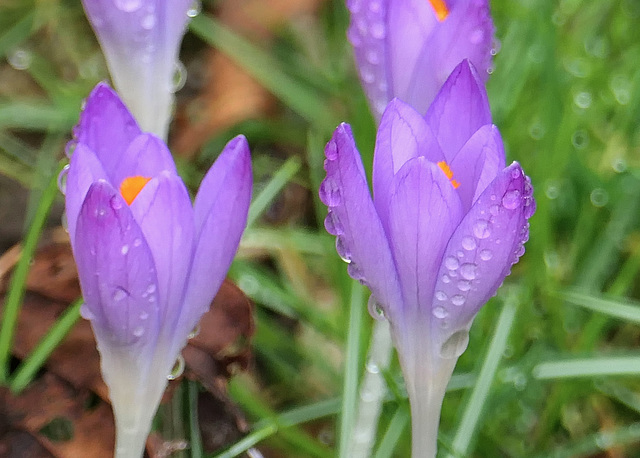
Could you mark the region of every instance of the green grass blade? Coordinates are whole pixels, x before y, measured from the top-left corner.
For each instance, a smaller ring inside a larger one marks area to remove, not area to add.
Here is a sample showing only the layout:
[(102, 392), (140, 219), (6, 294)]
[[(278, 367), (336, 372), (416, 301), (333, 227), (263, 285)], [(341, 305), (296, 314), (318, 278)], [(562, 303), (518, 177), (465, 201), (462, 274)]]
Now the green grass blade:
[(534, 367), (532, 372), (534, 377), (541, 380), (548, 379), (573, 378), (612, 376), (637, 376), (640, 372), (640, 356), (622, 356), (618, 357), (605, 357), (566, 359), (543, 362)]
[(30, 382), (49, 356), (57, 346), (66, 336), (80, 317), (80, 308), (83, 302), (82, 297), (68, 307), (61, 316), (48, 331), (31, 353), (21, 364), (16, 370), (10, 382), (10, 389), (15, 393), (20, 393)]
[(388, 427), (373, 458), (391, 458), (398, 442), (403, 432), (409, 423), (410, 417), (409, 409), (404, 406), (400, 406), (396, 411), (390, 422)]
[(559, 296), (569, 303), (575, 305), (616, 318), (630, 322), (640, 324), (640, 304), (628, 299), (616, 299), (590, 294), (581, 293), (576, 291), (559, 292)]
[(517, 308), (517, 296), (513, 291), (508, 297), (498, 319), (495, 332), (486, 355), (477, 380), (465, 409), (452, 443), (452, 448), (458, 456), (468, 456), (469, 447), (478, 427), (480, 419), (492, 385), (494, 381), (498, 365), (501, 359), (507, 344), (507, 340), (513, 325)]
[(30, 263), (51, 207), (58, 194), (57, 184), (58, 174), (62, 169), (62, 163), (50, 179), (35, 212), (33, 220), (24, 240), (21, 256), (14, 270), (12, 280), (5, 300), (4, 311), (0, 328), (0, 384), (7, 384), (9, 373), (8, 365), (17, 319), (25, 291), (25, 285)]

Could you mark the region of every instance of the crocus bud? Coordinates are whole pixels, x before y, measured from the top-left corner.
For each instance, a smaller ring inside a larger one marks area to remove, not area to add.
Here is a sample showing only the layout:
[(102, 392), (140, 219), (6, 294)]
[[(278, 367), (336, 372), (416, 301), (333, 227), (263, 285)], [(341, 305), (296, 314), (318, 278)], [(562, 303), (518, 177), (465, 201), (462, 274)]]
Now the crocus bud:
[(96, 34), (106, 59), (113, 83), (124, 101), (144, 131), (153, 133), (162, 139), (166, 139), (173, 104), (175, 88), (174, 78), (176, 73), (179, 49), (189, 19), (188, 12), (194, 0), (82, 0), (85, 11)]
[(469, 59), (478, 70), (480, 81), (485, 82), (490, 68), (494, 29), (489, 10), (489, 0), (346, 0), (351, 16), (348, 36), (353, 46), (360, 77), (375, 117), (378, 121), (389, 101), (398, 98), (414, 107), (419, 113), (424, 114), (440, 88), (454, 68), (464, 59)]
[(492, 123), (484, 86), (466, 59), (453, 71), (424, 117), (412, 107), (397, 99), (392, 100), (384, 113), (377, 134), (373, 168), (374, 200), (372, 200), (363, 167), (349, 125), (339, 125), (325, 150), (327, 175), (320, 188), (320, 199), (330, 208), (325, 223), (326, 230), (337, 237), (336, 250), (348, 264), (348, 274), (371, 288), (371, 310), (381, 310), (389, 321), (404, 375), (411, 405), (413, 429), (413, 457), (435, 457), (438, 422), (445, 390), (458, 358), (466, 350), (469, 329), (477, 312), (497, 290), (523, 253), (529, 234), (529, 219), (535, 210), (532, 185), (517, 162), (506, 167), (502, 141), (498, 130)]
[(116, 421), (116, 457), (141, 457), (151, 423), (167, 383), (167, 379), (189, 335), (209, 306), (224, 279), (236, 251), (246, 223), (252, 184), (249, 149), (245, 138), (240, 136), (230, 141), (203, 179), (193, 205), (165, 143), (154, 135), (142, 132), (118, 96), (107, 85), (99, 84), (88, 98), (79, 122), (74, 131), (75, 141), (66, 182), (66, 208), (69, 234), (85, 303), (81, 310), (83, 316), (91, 321), (101, 357), (101, 371), (109, 390)]

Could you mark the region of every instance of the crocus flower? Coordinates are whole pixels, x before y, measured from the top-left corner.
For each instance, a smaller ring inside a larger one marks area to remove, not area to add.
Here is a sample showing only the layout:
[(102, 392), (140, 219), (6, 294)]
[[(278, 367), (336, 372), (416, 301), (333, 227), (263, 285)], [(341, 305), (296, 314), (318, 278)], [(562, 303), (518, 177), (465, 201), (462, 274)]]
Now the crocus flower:
[(96, 34), (106, 59), (113, 83), (125, 102), (144, 131), (151, 132), (166, 140), (174, 97), (174, 78), (177, 67), (179, 47), (189, 19), (187, 13), (194, 0), (82, 0), (85, 11)]
[(444, 393), (458, 357), (466, 349), (471, 322), (480, 308), (496, 291), (524, 251), (523, 243), (528, 239), (528, 220), (536, 210), (530, 182), (516, 161), (506, 168), (502, 141), (497, 128), (493, 125), (483, 85), (468, 61), (463, 61), (451, 74), (424, 117), (410, 106), (396, 99), (385, 110), (377, 134), (373, 168), (373, 201), (370, 194), (361, 160), (349, 125), (339, 125), (325, 150), (327, 175), (320, 189), (321, 200), (330, 208), (325, 223), (326, 230), (337, 237), (336, 250), (348, 264), (349, 274), (369, 287), (372, 293), (370, 308), (381, 310), (389, 321), (406, 382), (413, 418), (413, 456), (423, 458), (435, 456), (438, 421)]
[(394, 98), (399, 98), (424, 114), (440, 88), (451, 72), (463, 58), (469, 59), (479, 71), (481, 80), (486, 81), (491, 63), (491, 53), (494, 29), (490, 14), (488, 0), (346, 0), (351, 14), (348, 36), (353, 46), (360, 77), (376, 119), (379, 120), (387, 104)]
[(85, 303), (82, 309), (83, 316), (91, 321), (101, 356), (102, 373), (109, 390), (116, 420), (116, 456), (129, 458), (142, 455), (151, 422), (167, 383), (167, 379), (190, 333), (209, 306), (224, 278), (235, 253), (246, 223), (252, 183), (249, 151), (246, 139), (240, 136), (230, 141), (202, 181), (193, 206), (188, 191), (178, 175), (170, 153), (163, 141), (152, 134), (142, 132), (117, 95), (107, 85), (99, 84), (89, 96), (74, 133), (75, 143), (66, 180), (66, 209), (69, 232)]

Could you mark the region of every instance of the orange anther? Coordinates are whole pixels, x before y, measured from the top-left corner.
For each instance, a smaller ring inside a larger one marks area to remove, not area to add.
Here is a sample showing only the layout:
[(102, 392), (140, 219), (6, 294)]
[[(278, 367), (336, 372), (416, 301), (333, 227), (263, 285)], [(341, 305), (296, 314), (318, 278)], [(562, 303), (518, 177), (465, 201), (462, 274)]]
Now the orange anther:
[(449, 14), (449, 10), (446, 4), (445, 0), (429, 0), (429, 4), (430, 3), (434, 11), (439, 22), (443, 22), (447, 18)]
[(456, 189), (460, 186), (460, 184), (457, 180), (453, 179), (453, 171), (451, 170), (449, 165), (444, 161), (441, 161), (437, 163), (438, 167), (443, 171), (446, 176), (450, 181), (453, 187)]
[(131, 176), (133, 177), (128, 177), (123, 180), (120, 186), (120, 192), (123, 197), (129, 206), (134, 201), (137, 196), (148, 182), (152, 179), (148, 177), (138, 176)]

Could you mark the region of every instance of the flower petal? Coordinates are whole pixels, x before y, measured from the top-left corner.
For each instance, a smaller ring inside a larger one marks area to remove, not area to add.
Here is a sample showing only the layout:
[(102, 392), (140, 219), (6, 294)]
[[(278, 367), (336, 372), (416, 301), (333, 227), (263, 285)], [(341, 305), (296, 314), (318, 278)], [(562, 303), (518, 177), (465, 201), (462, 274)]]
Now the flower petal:
[(467, 211), (485, 189), (505, 167), (505, 157), (504, 148), (500, 134), (495, 125), (487, 125), (482, 127), (471, 137), (454, 158), (450, 164), (454, 178), (461, 184), (457, 189), (463, 204), (463, 208)]
[(354, 49), (354, 53), (362, 85), (372, 106), (372, 110), (376, 119), (380, 118), (387, 104), (391, 97), (390, 76), (387, 69), (387, 44), (386, 39), (387, 27), (385, 23), (388, 2), (373, 0), (348, 0), (347, 5), (351, 14), (351, 19), (347, 35)]
[(125, 178), (135, 176), (154, 177), (165, 171), (177, 174), (174, 161), (169, 150), (164, 142), (153, 134), (143, 133), (133, 139), (126, 150), (120, 161), (110, 174), (111, 182), (118, 187)]
[[(423, 40), (411, 74), (412, 77), (403, 93), (395, 93), (411, 103), (420, 113), (425, 113), (439, 90), (455, 67), (464, 59), (468, 59), (478, 70), (481, 84), (485, 83), (488, 77), (487, 71), (491, 64), (491, 50), (494, 33), (494, 29), (489, 10), (488, 0), (460, 0), (456, 2), (449, 2), (449, 14), (446, 19), (432, 26), (428, 39)], [(420, 1), (426, 5), (428, 1)]]
[(393, 322), (396, 308), (401, 307), (402, 299), (398, 279), (387, 238), (371, 198), (360, 156), (356, 148), (350, 126), (342, 123), (335, 131), (332, 138), (325, 148), (325, 168), (327, 175), (320, 188), (320, 198), (330, 209), (325, 221), (325, 227), (329, 233), (337, 236), (336, 247), (341, 257), (349, 262), (348, 271), (351, 276), (367, 285), (380, 306), (382, 306), (388, 318)]
[[(158, 301), (161, 307), (161, 322), (164, 323), (163, 328), (173, 331), (174, 325), (183, 306), (185, 286), (190, 270), (194, 247), (195, 230), (193, 212), (188, 192), (181, 179), (176, 175), (165, 171), (147, 183), (132, 203), (130, 207), (134, 218), (141, 230), (152, 254), (158, 278)], [(128, 245), (127, 250), (134, 249), (133, 245)], [(149, 290), (149, 295), (157, 292)]]
[(428, 155), (429, 160), (436, 162), (444, 159), (440, 148), (431, 131), (423, 118), (414, 108), (398, 99), (392, 99), (384, 113), (377, 133), (373, 169), (373, 181), (374, 199), (377, 211), (387, 231), (388, 209), (388, 203), (391, 193), (393, 177), (409, 159), (422, 155)]
[(433, 299), (434, 309), (439, 308), (439, 326), (433, 326), (432, 331), (441, 333), (442, 340), (462, 329), (466, 329), (480, 308), (490, 297), (494, 295), (513, 265), (524, 252), (523, 244), (528, 238), (528, 218), (532, 215), (535, 208), (531, 186), (518, 163), (514, 163), (501, 172), (480, 196), (454, 233), (449, 242), (437, 278), (436, 290)]
[[(405, 307), (403, 312), (408, 322), (415, 321), (419, 316), (432, 313), (428, 309), (432, 298), (436, 279), (435, 275), (440, 267), (442, 256), (450, 236), (462, 218), (462, 205), (452, 184), (440, 168), (423, 157), (418, 157), (407, 162), (394, 178), (389, 208), (389, 225), (391, 245), (402, 288)], [(367, 239), (367, 245), (371, 246), (372, 242)]]
[(189, 0), (160, 1), (156, 0), (83, 0), (83, 5), (97, 36), (106, 59), (115, 86), (144, 130), (154, 133), (162, 138), (166, 137), (173, 95), (172, 81), (180, 43), (188, 21), (187, 11), (193, 2)]
[(70, 161), (69, 171), (66, 179), (65, 202), (65, 208), (67, 219), (68, 229), (72, 246), (75, 248), (75, 240), (76, 222), (81, 208), (91, 184), (99, 180), (108, 180), (107, 175), (95, 154), (85, 144), (78, 144), (75, 149)]
[(468, 60), (463, 60), (453, 71), (427, 111), (425, 118), (439, 142), (447, 162), (450, 164), (460, 149), (473, 134), (482, 126), (491, 123), (491, 115), (486, 92), (482, 83)]
[(154, 348), (158, 333), (158, 303), (156, 294), (149, 294), (150, 289), (157, 289), (157, 278), (153, 258), (144, 237), (129, 208), (121, 196), (108, 182), (100, 180), (90, 186), (78, 217), (75, 241), (75, 256), (85, 304), (83, 315), (92, 321), (99, 347), (112, 347), (135, 346), (139, 352), (141, 347)]
[(252, 187), (251, 159), (248, 145), (244, 136), (239, 136), (229, 142), (203, 180), (195, 200), (196, 245), (191, 272), (185, 295), (186, 306), (181, 315), (176, 332), (187, 334), (197, 323), (201, 316), (208, 308), (223, 281), (234, 256), (246, 225)]

